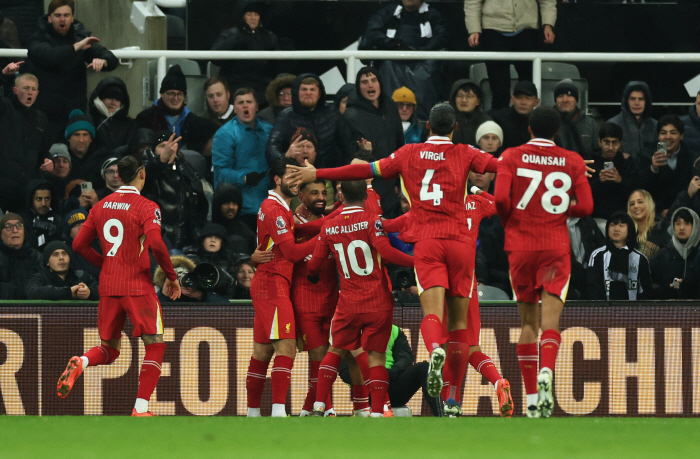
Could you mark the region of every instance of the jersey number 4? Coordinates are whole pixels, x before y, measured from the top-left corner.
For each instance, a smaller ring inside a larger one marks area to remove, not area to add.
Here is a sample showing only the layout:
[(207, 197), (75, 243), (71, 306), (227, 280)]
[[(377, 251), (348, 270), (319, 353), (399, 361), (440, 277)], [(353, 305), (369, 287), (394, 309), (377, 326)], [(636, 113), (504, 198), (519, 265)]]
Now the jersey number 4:
[[(343, 274), (346, 279), (351, 278), (349, 268), (351, 268), (354, 273), (360, 276), (368, 276), (373, 272), (374, 264), (370, 247), (364, 240), (354, 240), (348, 244), (346, 257), (343, 244), (339, 243), (332, 245), (338, 254)], [(365, 268), (361, 268), (357, 260), (356, 249), (360, 249), (364, 257), (364, 262)]]
[[(547, 212), (553, 214), (561, 214), (567, 211), (571, 199), (567, 193), (570, 189), (572, 185), (572, 181), (569, 175), (563, 172), (556, 171), (548, 174), (544, 178), (544, 184), (547, 191), (541, 195), (541, 207)], [(543, 178), (542, 171), (523, 168), (518, 168), (516, 172), (517, 176), (531, 179), (530, 183), (517, 205), (517, 209), (524, 210), (530, 202)], [(561, 201), (559, 204), (553, 204), (552, 199), (557, 196)], [(561, 181), (560, 187), (555, 185), (556, 181)]]
[(430, 190), (431, 181), (435, 172), (436, 171), (432, 169), (427, 169), (422, 182), (419, 196), (421, 201), (428, 201), (432, 200), (434, 206), (439, 206), (443, 197), (443, 193), (439, 184), (433, 183), (432, 186), (432, 190)]
[[(124, 228), (122, 222), (117, 219), (109, 219), (105, 224), (103, 228), (103, 235), (106, 241), (113, 244), (111, 248), (107, 253), (106, 256), (113, 257), (115, 256), (123, 241), (124, 235)], [(116, 236), (112, 235), (112, 228), (116, 228), (117, 232)]]

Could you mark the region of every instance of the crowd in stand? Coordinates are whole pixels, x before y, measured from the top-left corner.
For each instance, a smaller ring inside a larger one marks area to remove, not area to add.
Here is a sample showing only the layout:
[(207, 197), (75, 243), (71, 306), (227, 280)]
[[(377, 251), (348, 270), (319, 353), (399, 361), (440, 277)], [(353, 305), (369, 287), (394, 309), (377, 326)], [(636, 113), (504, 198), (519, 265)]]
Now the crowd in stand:
[[(131, 104), (126, 84), (113, 75), (103, 79), (88, 96), (86, 72), (114, 71), (119, 60), (73, 17), (73, 0), (54, 0), (29, 43), (27, 62), (9, 63), (1, 73), (12, 89), (0, 97), (1, 167), (0, 172), (0, 299), (95, 300), (98, 270), (72, 251), (71, 244), (94, 205), (121, 187), (116, 162), (126, 155), (139, 155), (146, 165), (147, 179), (143, 194), (161, 207), (164, 237), (179, 275), (195, 280), (183, 290), (182, 301), (213, 302), (247, 298), (257, 262), (267, 261), (261, 250), (256, 250), (256, 216), (269, 187), (268, 164), (282, 155), (323, 168), (384, 158), (405, 144), (421, 142), (428, 137), (423, 114), (437, 101), (433, 80), (439, 70), (436, 62), (383, 62), (360, 69), (355, 84), (345, 84), (329, 102), (322, 79), (312, 73), (270, 75), (272, 65), (230, 61), (204, 85), (208, 113), (199, 116), (187, 108), (187, 79), (177, 64), (169, 69), (159, 88), (160, 98), (134, 118), (128, 116)], [(700, 258), (697, 248), (700, 241), (700, 93), (686, 116), (667, 115), (652, 119), (652, 90), (642, 81), (631, 81), (623, 91), (620, 113), (606, 122), (589, 117), (580, 108), (578, 88), (569, 80), (562, 80), (554, 90), (555, 107), (562, 117), (557, 144), (593, 161), (592, 189), (596, 208), (591, 218), (569, 218), (572, 258), (571, 300), (699, 299)], [(453, 83), (448, 100), (458, 114), (453, 142), (473, 144), (496, 156), (529, 140), (528, 115), (540, 105), (537, 86), (523, 78), (510, 94), (510, 104), (484, 111), (485, 97), (479, 85), (465, 78)], [(371, 21), (360, 45), (367, 49), (439, 49), (444, 46), (444, 21), (421, 0), (402, 0), (401, 5), (386, 6)], [(496, 215), (480, 223), (477, 259), (477, 282), (511, 294), (503, 229)], [(241, 25), (223, 32), (214, 49), (280, 49), (276, 35), (265, 29), (258, 3), (247, 3), (241, 10)], [(376, 179), (372, 185), (380, 197), (384, 218), (394, 218), (408, 211), (400, 184)], [(298, 218), (313, 212), (330, 212), (341, 197), (333, 183), (327, 183), (327, 206), (308, 208), (298, 199), (292, 204)], [(472, 174), (471, 184), (492, 193), (497, 176)], [(499, 38), (487, 31), (499, 21), (484, 18), (483, 40), (511, 39), (506, 29)], [(393, 280), (396, 291), (416, 291), (398, 269)], [(196, 281), (211, 266), (220, 274), (216, 286)], [(154, 284), (159, 287), (166, 277), (154, 269)]]

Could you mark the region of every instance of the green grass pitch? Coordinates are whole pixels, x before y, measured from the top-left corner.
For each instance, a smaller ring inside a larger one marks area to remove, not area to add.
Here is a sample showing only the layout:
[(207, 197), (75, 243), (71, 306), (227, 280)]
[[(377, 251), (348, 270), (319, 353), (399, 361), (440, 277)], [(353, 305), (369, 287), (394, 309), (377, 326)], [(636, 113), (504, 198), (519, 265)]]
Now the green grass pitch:
[(412, 418), (377, 419), (355, 418), (326, 418), (248, 419), (244, 417), (165, 417), (141, 419), (126, 417), (18, 417), (0, 416), (0, 458), (177, 458), (195, 457), (296, 458), (324, 457), (335, 458), (430, 458), (453, 457), (501, 459), (506, 458), (673, 458), (698, 457), (700, 419), (624, 418), (588, 418), (512, 419), (464, 417), (460, 419)]

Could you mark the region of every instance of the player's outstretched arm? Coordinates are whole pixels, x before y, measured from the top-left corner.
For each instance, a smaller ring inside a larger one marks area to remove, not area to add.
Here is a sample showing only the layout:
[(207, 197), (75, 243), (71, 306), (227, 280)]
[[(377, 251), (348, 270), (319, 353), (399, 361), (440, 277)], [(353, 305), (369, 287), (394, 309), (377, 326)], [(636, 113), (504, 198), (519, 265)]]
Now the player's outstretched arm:
[(314, 238), (302, 244), (295, 244), (294, 239), (288, 239), (278, 244), (279, 247), (284, 257), (290, 262), (295, 263), (303, 259), (312, 253), (318, 240)]
[(79, 255), (98, 268), (102, 268), (103, 262), (103, 256), (93, 249), (91, 245), (92, 241), (97, 237), (97, 232), (89, 219), (90, 224), (87, 222), (82, 226), (78, 234), (73, 241), (72, 246), (73, 250)]
[(575, 194), (577, 203), (569, 206), (567, 212), (568, 216), (581, 218), (590, 215), (594, 209), (594, 203), (589, 182), (585, 176), (582, 176), (577, 179), (575, 186)]
[(386, 232), (393, 233), (403, 231), (407, 223), (409, 217), (410, 211), (396, 218), (392, 219), (383, 220), (382, 223), (383, 228)]
[(304, 237), (310, 237), (318, 235), (322, 227), (328, 219), (333, 218), (341, 213), (342, 209), (336, 207), (334, 211), (330, 214), (324, 218), (319, 219), (305, 223), (300, 223), (295, 225), (295, 237), (299, 238)]
[(357, 164), (344, 166), (336, 168), (324, 169), (315, 169), (306, 161), (306, 167), (292, 166), (288, 166), (288, 168), (296, 171), (289, 175), (290, 182), (297, 184), (311, 182), (317, 179), (332, 180), (341, 180), (345, 181), (366, 179), (375, 177), (372, 164)]
[(383, 237), (378, 237), (373, 240), (373, 244), (383, 259), (388, 262), (397, 265), (412, 268), (414, 267), (414, 258), (392, 247), (388, 238), (389, 237), (381, 236)]

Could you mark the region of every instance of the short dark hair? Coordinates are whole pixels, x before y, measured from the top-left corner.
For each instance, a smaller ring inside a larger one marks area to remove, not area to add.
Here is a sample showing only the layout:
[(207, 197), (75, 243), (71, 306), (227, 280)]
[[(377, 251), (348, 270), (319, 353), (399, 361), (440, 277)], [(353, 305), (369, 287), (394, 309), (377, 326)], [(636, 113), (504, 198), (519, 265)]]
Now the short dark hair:
[(305, 182), (300, 185), (299, 186), (299, 190), (300, 192), (304, 190), (307, 186), (313, 183), (314, 184), (323, 184), (325, 188), (326, 183), (325, 180), (321, 179), (317, 179), (312, 182)]
[(662, 128), (667, 125), (673, 125), (680, 134), (684, 134), (685, 129), (685, 125), (677, 115), (673, 114), (666, 114), (659, 119), (657, 123), (657, 135), (660, 133)]
[(694, 220), (691, 214), (688, 209), (682, 208), (680, 208), (674, 213), (673, 218), (673, 222), (671, 223), (675, 224), (677, 220), (682, 218), (686, 223), (694, 224)]
[(212, 76), (204, 83), (204, 87), (203, 88), (205, 92), (212, 86), (220, 82), (223, 86), (225, 91), (230, 91), (229, 86), (226, 78), (224, 78), (220, 76)]
[(315, 85), (319, 87), (319, 90), (321, 86), (318, 79), (314, 77), (309, 76), (301, 80), (300, 84), (311, 85)]
[(605, 237), (609, 242), (609, 229), (611, 225), (616, 225), (620, 223), (625, 223), (627, 227), (627, 237), (626, 244), (630, 250), (637, 248), (637, 233), (635, 224), (630, 215), (624, 211), (615, 211), (608, 219), (606, 225)]
[(341, 190), (346, 201), (347, 202), (357, 203), (366, 201), (367, 195), (367, 185), (365, 180), (356, 180), (354, 181), (345, 181), (341, 182)]
[(480, 100), (483, 100), (483, 92), (479, 86), (475, 83), (470, 81), (463, 84), (458, 87), (454, 94), (456, 99), (457, 91), (462, 90), (468, 93), (469, 91), (473, 92), (476, 97)]
[(440, 102), (432, 107), (429, 117), (430, 129), (435, 135), (444, 136), (449, 135), (454, 129), (456, 121), (456, 116), (454, 108), (448, 102)]
[(276, 187), (275, 178), (276, 176), (281, 178), (285, 175), (288, 164), (289, 165), (299, 166), (298, 162), (293, 158), (287, 157), (279, 157), (273, 161), (268, 172), (269, 180), (269, 189), (273, 189)]
[(75, 5), (74, 0), (52, 0), (49, 5), (48, 8), (48, 14), (50, 15), (57, 9), (64, 6), (68, 6), (71, 8), (71, 12), (74, 13), (75, 11)]
[(534, 136), (538, 138), (551, 139), (555, 137), (560, 127), (560, 114), (553, 108), (546, 107), (544, 108), (537, 108), (528, 116), (528, 123)]
[(603, 140), (605, 138), (615, 138), (622, 141), (623, 137), (623, 130), (619, 125), (614, 123), (606, 122), (600, 127), (599, 134), (599, 140)]
[(255, 99), (257, 100), (257, 95), (254, 89), (250, 87), (241, 87), (235, 91), (231, 99), (233, 103), (238, 96), (252, 94)]
[(140, 156), (130, 155), (119, 160), (117, 164), (118, 168), (118, 175), (123, 184), (131, 184), (137, 177), (139, 170), (145, 166)]

